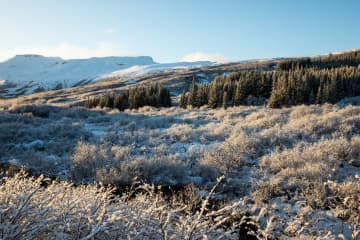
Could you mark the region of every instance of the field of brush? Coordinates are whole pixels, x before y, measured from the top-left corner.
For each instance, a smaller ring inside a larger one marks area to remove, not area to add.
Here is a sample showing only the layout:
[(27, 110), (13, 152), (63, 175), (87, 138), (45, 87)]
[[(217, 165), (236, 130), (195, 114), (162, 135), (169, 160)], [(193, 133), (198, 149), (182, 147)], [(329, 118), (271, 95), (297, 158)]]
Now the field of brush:
[(2, 166), (0, 192), (0, 239), (293, 239), (360, 239), (360, 107), (344, 103), (335, 105), (325, 104), (276, 109), (258, 106), (221, 109), (183, 109), (175, 107), (161, 109), (148, 107), (120, 112), (116, 110), (71, 108), (41, 105), (14, 105), (0, 112), (0, 161)]

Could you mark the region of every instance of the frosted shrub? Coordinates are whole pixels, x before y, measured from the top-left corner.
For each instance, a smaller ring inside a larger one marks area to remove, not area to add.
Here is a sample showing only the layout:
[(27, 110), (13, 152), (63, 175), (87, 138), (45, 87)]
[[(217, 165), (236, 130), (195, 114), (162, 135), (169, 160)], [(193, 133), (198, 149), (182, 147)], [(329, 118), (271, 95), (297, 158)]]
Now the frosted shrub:
[(259, 164), (264, 170), (268, 170), (273, 173), (278, 173), (290, 177), (295, 177), (299, 178), (304, 177), (309, 179), (320, 178), (324, 179), (329, 177), (332, 173), (333, 169), (336, 169), (343, 162), (349, 161), (351, 156), (351, 147), (348, 141), (342, 137), (338, 139), (324, 140), (312, 145), (302, 143), (297, 145), (294, 149), (287, 149), (281, 152), (275, 153), (262, 157)]
[(263, 130), (258, 138), (260, 142), (261, 141), (264, 148), (262, 149), (264, 153), (269, 151), (282, 149), (286, 148), (290, 148), (295, 144), (303, 138), (301, 137), (303, 137), (299, 131), (295, 130), (294, 131), (288, 130), (290, 131), (283, 129), (281, 126), (277, 125), (273, 127), (268, 129)]
[(355, 224), (354, 234), (356, 229), (359, 237), (360, 235), (360, 224), (359, 226), (360, 218), (360, 183), (358, 182), (346, 181), (342, 183), (337, 183), (329, 184), (328, 188), (330, 188), (332, 195), (340, 198), (340, 201), (336, 207), (335, 212), (342, 218), (346, 220)]
[(204, 157), (202, 161), (203, 163), (211, 165), (221, 173), (226, 173), (237, 169), (247, 162), (251, 161), (253, 157), (257, 155), (260, 150), (260, 142), (255, 138), (249, 137), (244, 134), (241, 134), (235, 138), (235, 137), (228, 140), (224, 143), (216, 146), (204, 155)]
[(26, 113), (30, 113), (32, 116), (42, 118), (48, 118), (50, 113), (51, 112), (58, 111), (60, 110), (55, 107), (54, 107), (46, 105), (37, 105), (33, 104), (35, 105), (25, 105), (15, 106), (10, 109), (10, 112), (13, 113), (23, 114)]
[[(90, 186), (81, 186), (75, 189), (71, 184), (63, 183), (51, 183), (46, 188), (42, 186), (42, 182), (47, 179), (41, 178), (29, 178), (25, 175), (19, 174), (12, 178), (8, 178), (0, 187), (0, 217), (1, 221), (0, 228), (0, 234), (2, 239), (53, 239), (60, 237), (67, 239), (80, 238), (89, 239), (95, 236), (99, 238), (105, 237), (105, 231), (110, 230), (109, 224), (113, 224), (115, 219), (111, 217), (109, 213), (110, 191), (105, 189), (100, 189)], [(119, 223), (118, 228), (122, 227)]]
[(253, 113), (246, 117), (245, 120), (247, 124), (248, 127), (253, 127), (259, 129), (269, 128), (274, 126), (276, 124), (282, 125), (286, 122), (286, 118), (287, 120), (285, 113), (281, 113), (280, 111), (275, 112), (273, 111), (269, 111), (263, 110), (265, 111), (257, 112)]
[(225, 141), (228, 136), (229, 135), (232, 128), (227, 124), (217, 123), (209, 123), (207, 124), (199, 127), (200, 132), (201, 131), (204, 132), (203, 137), (204, 140), (209, 141)]
[(168, 137), (170, 140), (175, 142), (178, 141), (185, 143), (191, 141), (193, 141), (193, 130), (191, 126), (183, 124), (175, 124), (173, 125), (167, 129), (166, 133)]
[(138, 111), (142, 113), (150, 112), (155, 110), (157, 108), (150, 106), (144, 106), (138, 109)]
[(160, 158), (150, 159), (138, 158), (132, 161), (128, 164), (123, 165), (122, 169), (120, 171), (121, 173), (125, 173), (124, 168), (128, 168), (129, 174), (140, 181), (162, 185), (183, 185), (191, 183), (195, 183), (200, 185), (204, 182), (211, 181), (214, 179), (214, 174), (210, 167), (208, 168), (195, 165), (193, 166), (185, 164), (184, 162), (177, 159), (176, 156), (168, 156), (165, 158)]
[[(345, 118), (350, 117), (355, 117), (360, 115), (360, 108), (356, 106), (349, 105), (344, 108), (340, 109), (339, 109), (338, 113)], [(360, 99), (360, 97), (358, 97), (356, 98)]]
[(134, 145), (122, 146), (115, 145), (111, 147), (112, 158), (114, 161), (125, 162), (130, 161), (131, 159), (132, 152), (134, 151)]
[[(159, 193), (159, 188), (149, 185), (143, 185), (120, 198), (113, 194), (111, 189), (100, 188), (92, 185), (74, 187), (70, 184), (61, 182), (51, 182), (43, 177), (37, 178), (29, 177), (23, 174), (19, 174), (12, 178), (8, 178), (0, 186), (0, 234), (2, 239), (106, 239), (222, 239), (238, 239), (242, 219), (241, 210), (241, 202), (237, 202), (220, 207), (215, 210), (211, 210), (210, 202), (221, 179), (217, 183), (204, 198), (200, 201), (200, 209), (194, 213), (189, 206), (195, 202), (199, 203), (199, 198), (188, 199), (189, 205), (175, 200), (175, 195), (172, 200), (168, 201)], [(47, 183), (45, 188), (43, 182)]]
[(310, 106), (301, 105), (297, 106), (294, 106), (290, 114), (290, 118), (292, 119), (296, 119), (305, 117), (307, 115), (315, 113), (315, 111), (314, 106)]
[(95, 145), (88, 144), (83, 142), (79, 142), (76, 147), (72, 157), (71, 171), (72, 177), (75, 181), (85, 182), (90, 181), (95, 177), (96, 173), (96, 169), (106, 164), (105, 161), (104, 152), (99, 150)]
[[(5, 145), (14, 144), (18, 141), (19, 141), (19, 138), (24, 138), (26, 134), (24, 128), (28, 125), (23, 121), (26, 121), (25, 117), (19, 118), (16, 117), (12, 115), (6, 114), (1, 114), (0, 117), (0, 141), (2, 144), (0, 145), (0, 149), (3, 148), (4, 150), (1, 152), (5, 153), (5, 149)], [(32, 136), (27, 136), (25, 137), (29, 138)]]
[(155, 116), (157, 117), (147, 117), (141, 121), (141, 124), (145, 127), (143, 128), (152, 129), (167, 128), (171, 124), (177, 121), (174, 118), (170, 117), (161, 117)]
[(253, 194), (254, 200), (258, 203), (269, 201), (271, 199), (276, 197), (281, 196), (284, 194), (284, 183), (282, 179), (280, 178), (273, 178), (268, 181), (264, 181), (254, 182), (253, 186), (254, 190), (255, 190)]
[(324, 117), (324, 116), (319, 117), (318, 115), (309, 114), (302, 118), (296, 119), (291, 121), (287, 127), (289, 129), (297, 129), (301, 130), (308, 136), (314, 136), (318, 137), (324, 135), (330, 135), (338, 130), (339, 124), (340, 126), (341, 121), (340, 117), (335, 114), (331, 116)]
[(360, 167), (360, 136), (356, 136), (352, 137), (351, 141), (352, 157), (351, 164), (357, 167)]
[(257, 158), (265, 153), (264, 144), (258, 134), (249, 135), (242, 131), (240, 133), (234, 134), (228, 139), (224, 143), (216, 145), (211, 149), (207, 152), (205, 152), (204, 156), (201, 161), (201, 163), (209, 165), (215, 168), (219, 173), (223, 174), (231, 172), (236, 172), (240, 170), (242, 166), (254, 164)]
[(72, 108), (61, 108), (61, 111), (57, 112), (50, 112), (50, 117), (54, 119), (58, 119), (64, 117), (75, 119), (86, 119), (90, 117), (96, 117), (96, 116), (101, 114), (100, 112), (90, 111), (86, 109), (78, 107), (74, 107)]

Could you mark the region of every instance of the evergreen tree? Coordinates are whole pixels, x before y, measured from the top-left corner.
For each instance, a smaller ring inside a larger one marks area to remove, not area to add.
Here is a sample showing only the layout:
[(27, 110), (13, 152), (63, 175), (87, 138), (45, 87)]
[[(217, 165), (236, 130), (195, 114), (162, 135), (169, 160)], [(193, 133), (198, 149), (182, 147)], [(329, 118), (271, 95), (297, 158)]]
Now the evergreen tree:
[(233, 103), (236, 106), (238, 106), (244, 103), (245, 98), (243, 89), (242, 88), (241, 82), (239, 80), (236, 85), (235, 96), (234, 94)]
[(204, 105), (208, 104), (208, 89), (207, 91), (208, 85), (206, 84), (202, 85), (201, 84), (198, 88), (197, 101), (198, 107), (200, 107)]
[(219, 92), (216, 84), (211, 84), (209, 95), (208, 103), (209, 107), (213, 108), (217, 108), (219, 105), (218, 106), (219, 100)]
[(186, 91), (184, 90), (181, 95), (180, 102), (180, 107), (185, 109), (187, 105), (187, 102)]
[(117, 109), (121, 110), (121, 95), (119, 94), (115, 94), (114, 99), (114, 101), (113, 108), (117, 108)]
[(193, 77), (189, 93), (188, 97), (188, 101), (187, 105), (193, 106), (194, 107), (198, 107), (197, 96), (197, 86), (195, 82), (195, 77)]
[(106, 96), (105, 98), (104, 96), (100, 98), (99, 105), (102, 109), (103, 108), (106, 106)]
[(222, 105), (222, 107), (226, 109), (227, 108), (228, 100), (227, 95), (228, 97), (226, 90), (223, 94)]

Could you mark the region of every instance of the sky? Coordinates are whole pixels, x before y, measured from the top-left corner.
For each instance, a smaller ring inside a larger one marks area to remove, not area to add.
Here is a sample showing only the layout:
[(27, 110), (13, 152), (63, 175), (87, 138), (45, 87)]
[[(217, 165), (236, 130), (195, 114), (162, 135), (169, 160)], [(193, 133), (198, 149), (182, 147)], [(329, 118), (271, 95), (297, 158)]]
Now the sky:
[(360, 48), (360, 0), (208, 0), (58, 0), (0, 0), (0, 62), (17, 54), (39, 54), (47, 56), (58, 56), (66, 59), (108, 56), (152, 56), (157, 63), (183, 61), (211, 60), (220, 62), (264, 58), (300, 56), (308, 56), (331, 52)]

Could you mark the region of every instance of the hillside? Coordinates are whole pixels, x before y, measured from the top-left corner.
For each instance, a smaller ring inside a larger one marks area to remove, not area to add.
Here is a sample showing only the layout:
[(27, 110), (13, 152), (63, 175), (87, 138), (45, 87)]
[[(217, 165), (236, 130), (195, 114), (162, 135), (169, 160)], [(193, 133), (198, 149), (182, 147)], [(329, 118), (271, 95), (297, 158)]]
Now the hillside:
[[(69, 106), (82, 105), (87, 98), (92, 96), (103, 95), (109, 92), (120, 92), (133, 87), (155, 83), (160, 83), (169, 89), (173, 97), (179, 96), (184, 89), (188, 89), (194, 76), (198, 83), (209, 83), (217, 76), (227, 74), (236, 71), (243, 71), (253, 69), (271, 70), (281, 60), (273, 60), (259, 61), (250, 61), (221, 64), (212, 64), (208, 62), (180, 63), (144, 65), (142, 66), (134, 66), (123, 70), (117, 71), (107, 74), (96, 82), (64, 89), (53, 90), (26, 95), (14, 96), (11, 98), (0, 99), (0, 106), (7, 105), (14, 101), (21, 103), (39, 103), (64, 106)], [(6, 88), (2, 91), (6, 93)]]
[(152, 73), (174, 69), (180, 69), (205, 66), (213, 64), (210, 62), (184, 62), (165, 64), (161, 64), (154, 62), (152, 58), (147, 56), (137, 57), (109, 57), (82, 59), (65, 60), (57, 57), (46, 57), (39, 55), (18, 55), (0, 64), (0, 97), (13, 97), (30, 94), (34, 92), (38, 92), (56, 89), (70, 88), (75, 86), (79, 86), (95, 82), (102, 79), (110, 77), (123, 77), (140, 76), (148, 73)]

